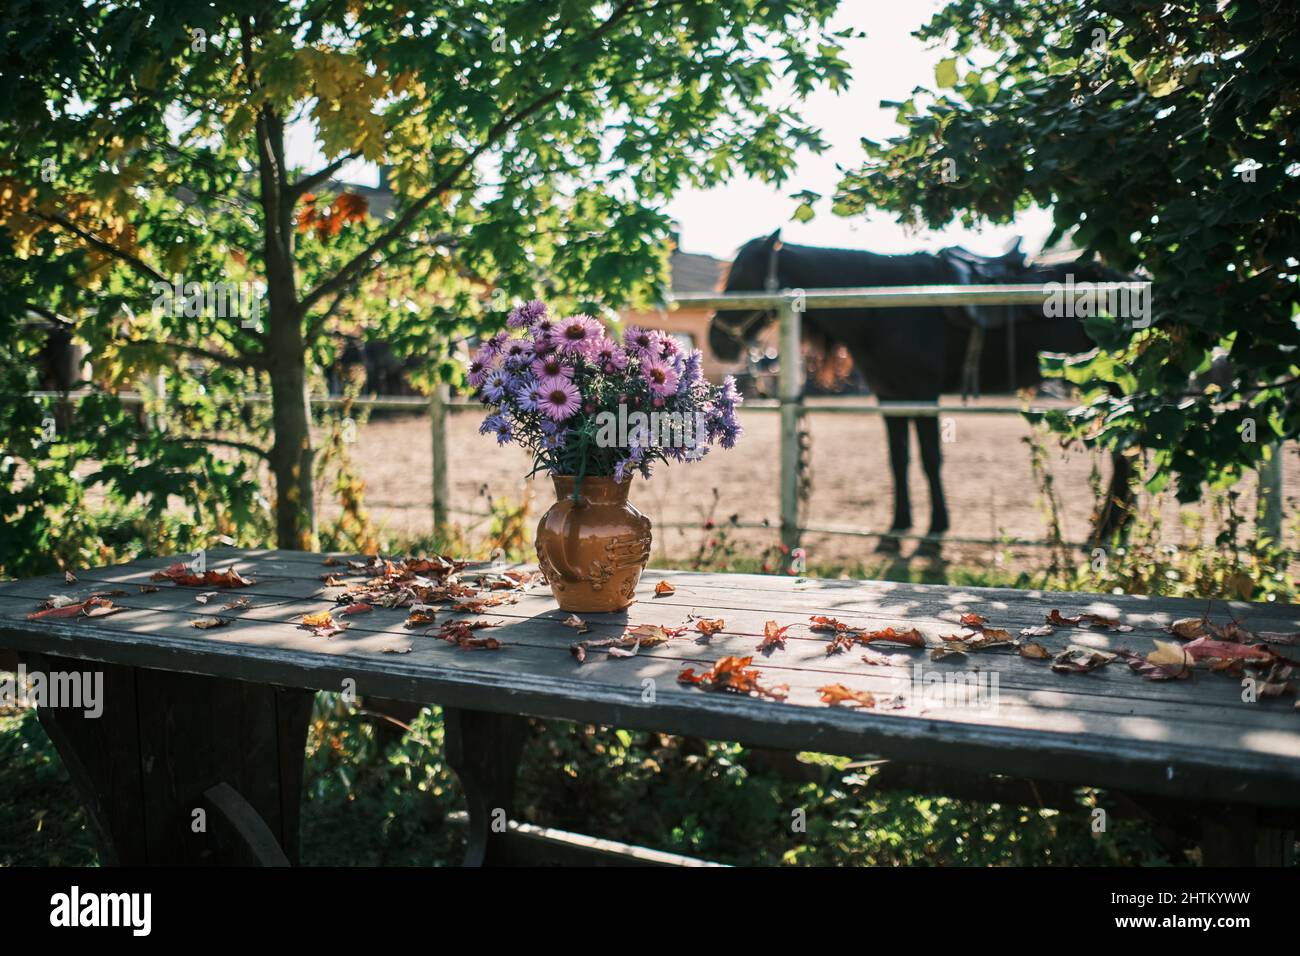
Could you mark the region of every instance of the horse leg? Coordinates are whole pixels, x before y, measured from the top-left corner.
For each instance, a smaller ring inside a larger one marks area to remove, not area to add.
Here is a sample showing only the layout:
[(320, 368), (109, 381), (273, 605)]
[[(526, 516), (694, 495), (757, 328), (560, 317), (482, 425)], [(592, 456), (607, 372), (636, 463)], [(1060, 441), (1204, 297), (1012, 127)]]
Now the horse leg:
[[(885, 416), (894, 491), (894, 515), (890, 530), (891, 534), (905, 532), (911, 528), (912, 522), (907, 477), (909, 457), (908, 419), (896, 416)], [(899, 550), (900, 543), (896, 537), (882, 537), (877, 551), (892, 552)]]
[(941, 535), (949, 529), (949, 518), (941, 478), (941, 468), (942, 460), (939, 421), (937, 417), (923, 416), (914, 419), (923, 468), (929, 485), (931, 504), (931, 520), (928, 534), (934, 536)]

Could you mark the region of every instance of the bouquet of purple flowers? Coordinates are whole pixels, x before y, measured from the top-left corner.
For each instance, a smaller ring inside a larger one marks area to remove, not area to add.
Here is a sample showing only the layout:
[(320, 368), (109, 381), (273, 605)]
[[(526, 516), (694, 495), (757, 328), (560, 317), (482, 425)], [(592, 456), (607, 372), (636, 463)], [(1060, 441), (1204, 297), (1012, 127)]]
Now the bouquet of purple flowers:
[(698, 461), (714, 442), (730, 449), (743, 431), (735, 413), (742, 400), (730, 376), (719, 387), (702, 377), (700, 350), (685, 351), (667, 332), (627, 327), (621, 344), (612, 339), (598, 320), (585, 315), (553, 319), (544, 303), (535, 300), (510, 311), (507, 330), (492, 337), (475, 352), (468, 367), (468, 381), (490, 410), (479, 431), (495, 434), (500, 444), (516, 441), (533, 455), (534, 471), (567, 476), (611, 476), (619, 483), (636, 471), (649, 478), (654, 461)]

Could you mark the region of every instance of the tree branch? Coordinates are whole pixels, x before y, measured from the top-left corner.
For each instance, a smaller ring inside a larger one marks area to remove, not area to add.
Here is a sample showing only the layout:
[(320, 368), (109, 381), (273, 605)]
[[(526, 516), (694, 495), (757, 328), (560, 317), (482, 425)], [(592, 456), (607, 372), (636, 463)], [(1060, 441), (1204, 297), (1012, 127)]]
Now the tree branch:
[(246, 452), (265, 459), (269, 459), (269, 451), (253, 444), (234, 440), (203, 436), (175, 436), (170, 434), (166, 436), (166, 441), (176, 441), (189, 444), (199, 444), (228, 447)]
[[(351, 281), (361, 279), (380, 264), (372, 257), (409, 228), (419, 215), (438, 197), (448, 190), (473, 163), (513, 128), (555, 101), (567, 91), (566, 86), (560, 85), (514, 114), (505, 116), (490, 128), (483, 141), (455, 164), (443, 177), (421, 196), (385, 231), (335, 273), (303, 297), (301, 307), (304, 312), (324, 298), (335, 293)], [(624, 0), (597, 29), (575, 45), (579, 46), (600, 39), (636, 8), (633, 0)]]
[(128, 265), (142, 275), (154, 281), (167, 283), (169, 280), (138, 257), (117, 247), (74, 223), (63, 215), (35, 212), (36, 216), (44, 221), (60, 226), (78, 236), (91, 245)]
[(295, 200), (308, 191), (325, 182), (345, 164), (361, 155), (361, 150), (355, 150), (350, 153), (340, 157), (316, 172), (303, 177), (289, 187), (288, 194), (290, 201)]
[(181, 352), (214, 361), (226, 367), (238, 370), (261, 370), (265, 365), (259, 357), (250, 355), (231, 355), (196, 346), (164, 340), (132, 339), (123, 344), (127, 346), (160, 347), (174, 349)]

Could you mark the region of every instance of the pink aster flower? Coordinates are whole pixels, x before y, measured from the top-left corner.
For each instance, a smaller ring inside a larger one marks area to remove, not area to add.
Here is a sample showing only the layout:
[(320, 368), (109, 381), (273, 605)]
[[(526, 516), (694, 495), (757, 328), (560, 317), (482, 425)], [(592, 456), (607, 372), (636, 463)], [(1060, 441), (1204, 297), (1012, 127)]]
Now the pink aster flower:
[(564, 320), (558, 324), (554, 332), (554, 339), (560, 351), (572, 354), (587, 355), (593, 343), (603, 336), (603, 326), (591, 316), (578, 315)]
[(658, 331), (636, 326), (628, 326), (624, 332), (623, 346), (629, 356), (641, 359), (659, 358), (661, 354), (663, 334)]
[(471, 358), (468, 368), (468, 382), (472, 387), (477, 388), (481, 386), (496, 364), (497, 357), (485, 346), (477, 350)]
[(625, 352), (618, 344), (608, 337), (602, 337), (593, 344), (590, 354), (591, 360), (601, 367), (607, 374), (625, 369), (628, 363), (628, 358)]
[(641, 369), (643, 375), (649, 384), (653, 394), (660, 397), (664, 397), (675, 393), (678, 382), (678, 375), (669, 364), (660, 359), (643, 359)]
[(538, 409), (554, 421), (562, 421), (570, 417), (579, 409), (581, 402), (580, 392), (573, 382), (564, 377), (554, 377), (541, 382), (539, 386)]
[(573, 374), (573, 367), (566, 364), (558, 353), (551, 353), (537, 358), (532, 362), (531, 370), (536, 378), (543, 380), (559, 377), (571, 379)]

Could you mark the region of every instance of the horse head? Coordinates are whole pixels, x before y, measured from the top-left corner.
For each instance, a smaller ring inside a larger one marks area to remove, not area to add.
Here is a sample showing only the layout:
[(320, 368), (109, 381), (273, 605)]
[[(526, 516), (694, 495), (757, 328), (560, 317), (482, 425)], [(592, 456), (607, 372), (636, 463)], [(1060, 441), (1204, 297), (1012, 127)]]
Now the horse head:
[[(781, 245), (779, 228), (770, 235), (748, 241), (741, 247), (729, 269), (723, 292), (773, 291), (779, 286), (778, 255)], [(773, 319), (776, 312), (770, 309), (717, 310), (710, 319), (709, 340), (712, 351), (721, 361), (735, 361)]]

